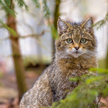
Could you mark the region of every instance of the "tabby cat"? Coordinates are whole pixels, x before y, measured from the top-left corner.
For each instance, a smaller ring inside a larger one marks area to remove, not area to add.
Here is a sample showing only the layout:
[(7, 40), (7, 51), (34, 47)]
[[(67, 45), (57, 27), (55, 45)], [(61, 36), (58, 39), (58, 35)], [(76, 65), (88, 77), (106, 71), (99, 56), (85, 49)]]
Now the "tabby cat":
[(32, 88), (24, 94), (20, 103), (20, 108), (38, 108), (42, 106), (51, 106), (53, 102), (55, 102), (65, 98), (67, 95), (68, 94), (73, 91), (73, 89), (80, 83), (76, 82), (73, 82), (69, 81), (69, 78), (78, 76), (79, 77), (84, 74), (86, 74), (90, 71), (87, 70), (92, 67), (97, 67), (96, 49), (96, 45), (97, 45), (92, 26), (93, 22), (92, 18), (87, 19), (85, 22), (81, 23), (70, 23), (65, 21), (60, 18), (58, 20), (58, 30), (59, 38), (60, 39), (56, 40), (55, 45), (56, 49), (55, 58), (54, 62), (47, 68), (37, 80)]

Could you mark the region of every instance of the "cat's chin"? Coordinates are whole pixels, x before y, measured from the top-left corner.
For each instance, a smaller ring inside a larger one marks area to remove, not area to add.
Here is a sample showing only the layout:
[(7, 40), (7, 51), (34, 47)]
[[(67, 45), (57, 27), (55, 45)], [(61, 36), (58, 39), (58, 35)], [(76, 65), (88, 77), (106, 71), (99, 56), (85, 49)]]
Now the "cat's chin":
[(67, 53), (72, 56), (72, 57), (77, 58), (83, 54), (84, 54), (84, 51), (81, 49), (77, 50), (73, 49), (71, 50), (67, 50)]
[(71, 55), (75, 58), (77, 58), (83, 54), (76, 53)]
[(74, 52), (70, 54), (75, 58), (79, 58), (78, 57), (83, 55), (85, 53), (83, 52)]

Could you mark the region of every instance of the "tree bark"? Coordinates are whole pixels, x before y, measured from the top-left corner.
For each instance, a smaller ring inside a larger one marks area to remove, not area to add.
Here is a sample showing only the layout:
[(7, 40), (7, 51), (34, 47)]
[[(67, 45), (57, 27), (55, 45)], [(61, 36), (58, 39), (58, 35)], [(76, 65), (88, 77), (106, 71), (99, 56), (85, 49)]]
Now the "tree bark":
[[(55, 5), (54, 18), (54, 26), (57, 31), (57, 21), (59, 17), (60, 13), (59, 15), (59, 8), (61, 1), (59, 0), (55, 0)], [(55, 52), (55, 40), (56, 39), (52, 38), (52, 48), (53, 52), (52, 50), (53, 61), (55, 57), (54, 58)]]
[[(19, 93), (19, 98), (21, 98), (23, 94), (27, 91), (27, 87), (25, 79), (25, 74), (24, 76), (25, 69), (23, 63), (22, 56), (21, 56), (19, 44), (18, 39), (18, 34), (16, 28), (16, 21), (14, 17), (10, 15), (8, 15), (7, 20), (7, 25), (14, 30), (17, 34), (15, 37), (12, 33), (10, 33), (10, 37), (12, 50), (13, 59), (14, 61), (15, 71), (17, 82), (18, 89)], [(14, 5), (12, 0), (11, 1), (11, 8), (14, 9)]]

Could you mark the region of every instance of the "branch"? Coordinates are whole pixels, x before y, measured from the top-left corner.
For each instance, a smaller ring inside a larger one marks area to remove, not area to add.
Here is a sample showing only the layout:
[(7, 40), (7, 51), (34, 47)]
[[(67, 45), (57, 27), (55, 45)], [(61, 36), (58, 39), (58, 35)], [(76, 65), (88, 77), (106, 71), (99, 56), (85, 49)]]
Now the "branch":
[(19, 36), (19, 38), (23, 38), (32, 37), (37, 37), (42, 36), (45, 32), (49, 32), (47, 29), (46, 31), (42, 31), (42, 33), (38, 34), (31, 34), (23, 36)]
[(107, 13), (104, 19), (103, 19), (99, 21), (94, 24), (93, 23), (93, 27), (97, 26), (95, 27), (98, 29), (108, 22), (108, 13)]
[[(46, 31), (42, 31), (42, 33), (38, 34), (31, 34), (22, 36), (14, 37), (17, 38), (23, 38), (34, 37), (35, 38), (41, 36), (46, 32), (49, 32), (49, 30), (44, 30)], [(0, 39), (0, 41), (7, 40), (5, 39), (10, 39), (10, 37), (8, 37)]]

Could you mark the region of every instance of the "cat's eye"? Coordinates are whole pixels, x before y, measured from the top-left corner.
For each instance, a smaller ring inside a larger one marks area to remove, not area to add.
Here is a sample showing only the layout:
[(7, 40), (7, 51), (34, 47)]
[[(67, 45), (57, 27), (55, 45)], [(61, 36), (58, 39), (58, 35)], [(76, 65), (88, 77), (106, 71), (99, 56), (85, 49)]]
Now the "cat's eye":
[(66, 40), (68, 44), (69, 43), (72, 43), (73, 42), (71, 38), (70, 38)]
[(83, 38), (79, 41), (82, 43), (85, 43), (86, 41), (87, 40)]

